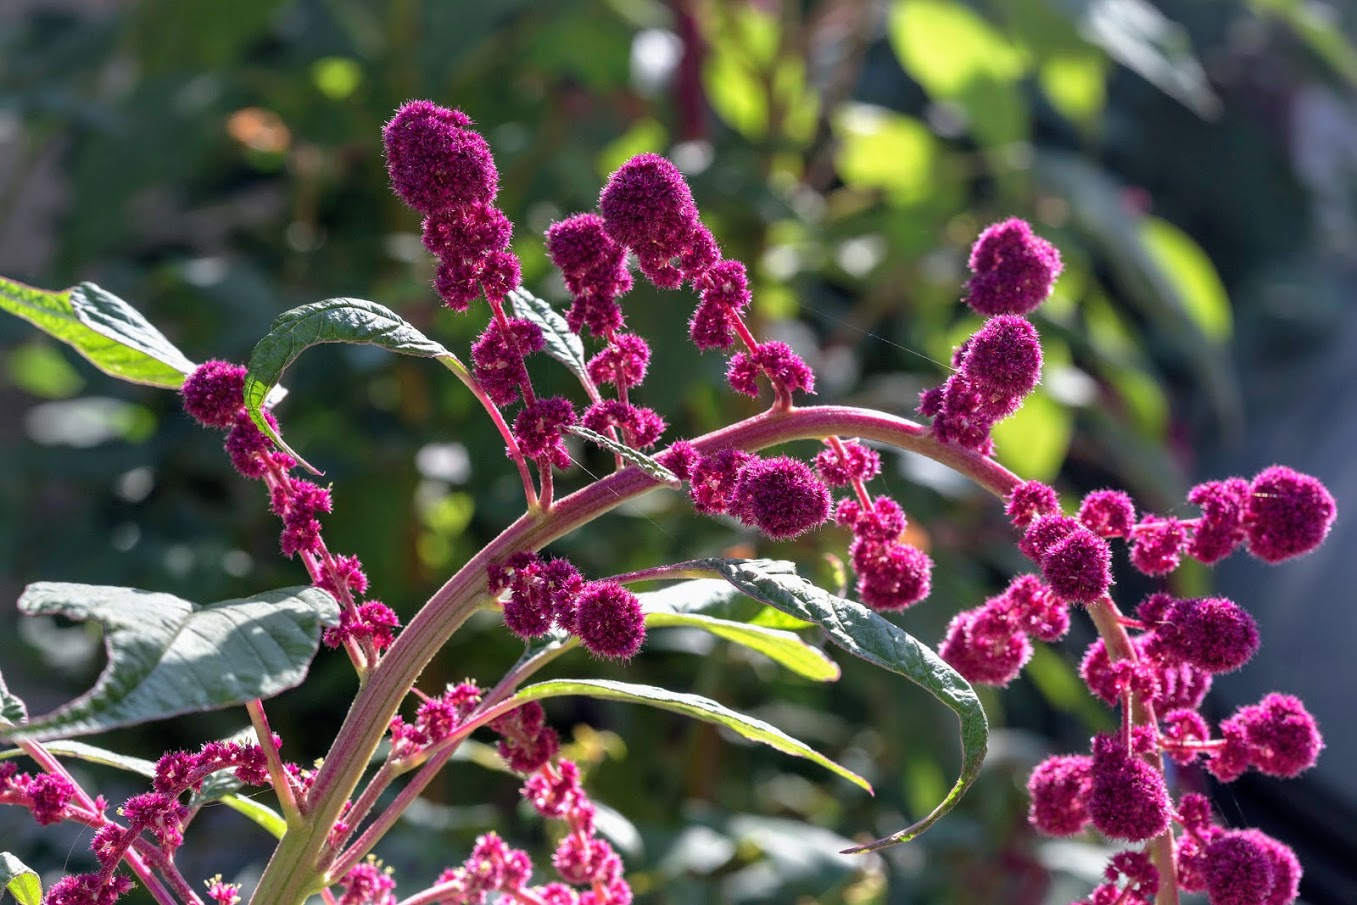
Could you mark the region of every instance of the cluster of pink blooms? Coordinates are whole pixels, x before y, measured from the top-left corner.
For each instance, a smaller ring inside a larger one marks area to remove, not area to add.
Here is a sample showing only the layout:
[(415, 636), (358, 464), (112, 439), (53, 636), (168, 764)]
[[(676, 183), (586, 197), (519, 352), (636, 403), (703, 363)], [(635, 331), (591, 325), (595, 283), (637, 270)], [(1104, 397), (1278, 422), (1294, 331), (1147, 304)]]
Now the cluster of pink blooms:
[(576, 636), (587, 650), (599, 657), (628, 659), (640, 649), (645, 635), (644, 617), (638, 598), (618, 582), (607, 580), (586, 582), (570, 561), (560, 558), (544, 560), (529, 551), (511, 555), (503, 564), (493, 564), (489, 570), (489, 591), (494, 594), (509, 593), (503, 607), (505, 624), (515, 634), (526, 639), (541, 637), (555, 626)]
[[(1224, 783), (1251, 769), (1276, 777), (1294, 777), (1313, 765), (1323, 744), (1316, 722), (1296, 697), (1275, 693), (1221, 721), (1214, 735), (1200, 708), (1215, 675), (1240, 669), (1260, 646), (1257, 626), (1245, 609), (1225, 598), (1179, 599), (1161, 591), (1143, 600), (1134, 618), (1122, 617), (1110, 600), (1112, 540), (1124, 540), (1131, 566), (1151, 578), (1169, 575), (1188, 557), (1210, 566), (1242, 547), (1263, 562), (1276, 563), (1310, 552), (1324, 540), (1336, 515), (1334, 500), (1318, 479), (1275, 465), (1249, 480), (1239, 477), (1197, 484), (1186, 497), (1202, 513), (1196, 519), (1141, 514), (1129, 494), (1111, 489), (1087, 494), (1073, 517), (1064, 514), (1056, 490), (1038, 481), (1019, 482), (1006, 498), (1006, 513), (1021, 536), (1018, 547), (1040, 572), (1015, 577), (1004, 592), (952, 619), (940, 648), (940, 655), (971, 682), (1003, 686), (1014, 679), (1033, 654), (1032, 639), (1053, 642), (1068, 631), (1071, 605), (1098, 606), (1113, 614), (1125, 644), (1110, 652), (1105, 632), (1086, 652), (1079, 672), (1093, 694), (1124, 713), (1120, 732), (1093, 738), (1089, 754), (1051, 756), (1030, 776), (1030, 822), (1043, 833), (1066, 837), (1091, 826), (1110, 839), (1143, 844), (1181, 828), (1173, 842), (1174, 864), (1154, 864), (1148, 852), (1125, 851), (1114, 858), (1102, 883), (1085, 902), (1091, 905), (1152, 904), (1163, 879), (1159, 871), (1172, 868), (1178, 889), (1206, 892), (1212, 905), (1286, 905), (1296, 899), (1301, 867), (1290, 849), (1255, 830), (1229, 830), (1213, 825), (1208, 800), (1192, 792), (1181, 796), (1175, 809), (1161, 765), (1165, 756), (1184, 766), (1196, 763)], [(932, 432), (941, 441), (992, 454), (992, 424), (1015, 411), (1040, 378), (1041, 354), (1036, 330), (1023, 317), (1047, 297), (1061, 265), (1056, 251), (1020, 221), (1010, 220), (984, 230), (971, 255), (970, 307), (991, 318), (954, 354), (955, 372), (942, 387), (925, 392), (920, 411), (934, 417)]]
[[(245, 367), (214, 359), (199, 366), (186, 379), (181, 388), (184, 409), (204, 426), (229, 430), (225, 446), (234, 467), (245, 477), (263, 481), (269, 490), (271, 509), (284, 522), (279, 542), (283, 553), (289, 557), (300, 556), (316, 586), (329, 592), (340, 604), (340, 624), (325, 629), (324, 640), (329, 647), (347, 647), (357, 662), (371, 664), (392, 642), (400, 623), (394, 611), (377, 599), (361, 600), (368, 590), (368, 580), (357, 557), (331, 553), (322, 539), (319, 515), (331, 513), (333, 504), (330, 490), (288, 474), (297, 461), (277, 448), (249, 417), (243, 403)], [(271, 412), (263, 414), (275, 431), (278, 425)]]
[[(66, 777), (50, 773), (33, 776), (18, 772), (13, 763), (0, 763), (0, 803), (29, 807), (39, 826), (70, 819), (95, 829), (90, 846), (101, 868), (97, 872), (65, 876), (51, 887), (44, 898), (45, 905), (110, 905), (133, 887), (133, 880), (117, 871), (118, 864), (130, 852), (145, 858), (168, 861), (182, 843), (184, 830), (195, 813), (179, 799), (184, 793), (200, 790), (205, 779), (217, 772), (230, 770), (243, 784), (266, 785), (269, 779), (264, 753), (259, 744), (227, 741), (207, 743), (198, 753), (172, 752), (163, 756), (156, 765), (152, 791), (130, 797), (117, 811), (124, 824), (109, 818), (104, 798), (88, 801)], [(220, 877), (208, 882), (208, 897), (217, 905), (235, 905), (239, 900), (235, 884), (222, 883)]]

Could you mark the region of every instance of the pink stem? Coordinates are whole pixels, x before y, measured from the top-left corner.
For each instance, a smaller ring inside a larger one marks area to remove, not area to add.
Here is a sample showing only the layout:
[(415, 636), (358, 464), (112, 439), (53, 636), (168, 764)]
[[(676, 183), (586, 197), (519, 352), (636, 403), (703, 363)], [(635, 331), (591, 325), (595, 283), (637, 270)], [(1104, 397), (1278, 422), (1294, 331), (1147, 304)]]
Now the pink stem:
[(291, 783), (284, 766), (261, 700), (256, 699), (246, 703), (246, 707), (260, 745), (265, 755), (268, 771), (281, 808), (288, 823), (292, 824), (303, 814), (295, 797)]

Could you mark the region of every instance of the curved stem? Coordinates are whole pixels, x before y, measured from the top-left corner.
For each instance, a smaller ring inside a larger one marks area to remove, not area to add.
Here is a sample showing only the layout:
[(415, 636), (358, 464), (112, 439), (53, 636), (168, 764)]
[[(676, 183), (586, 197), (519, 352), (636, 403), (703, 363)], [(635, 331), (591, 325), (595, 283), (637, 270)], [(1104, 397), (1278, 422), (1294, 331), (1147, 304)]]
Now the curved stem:
[[(510, 525), (448, 580), (415, 616), (375, 668), (353, 702), (310, 792), (305, 826), (285, 834), (263, 874), (251, 901), (260, 905), (301, 905), (307, 895), (323, 887), (324, 865), (317, 862), (326, 838), (401, 702), (427, 664), (474, 611), (487, 593), (487, 567), (517, 551), (538, 549), (637, 496), (664, 486), (632, 466), (595, 482), (557, 502), (549, 514), (535, 508)], [(703, 454), (729, 447), (754, 450), (798, 439), (819, 439), (834, 434), (864, 437), (926, 456), (957, 471), (1002, 498), (1020, 481), (1000, 464), (974, 451), (940, 443), (920, 424), (876, 411), (842, 406), (817, 406), (765, 412), (691, 441)]]
[(246, 703), (246, 707), (261, 748), (264, 752), (269, 775), (285, 819), (289, 826), (300, 823), (301, 811), (293, 792), (292, 786), (283, 764), (261, 700), (256, 699)]
[(460, 381), (470, 390), (486, 411), (505, 443), (509, 457), (515, 464), (523, 484), (529, 509), (535, 509), (538, 505), (536, 490), (525, 458), (517, 442), (497, 406), (489, 398), (471, 372), (455, 358), (445, 358), (439, 357), (439, 361), (457, 376)]

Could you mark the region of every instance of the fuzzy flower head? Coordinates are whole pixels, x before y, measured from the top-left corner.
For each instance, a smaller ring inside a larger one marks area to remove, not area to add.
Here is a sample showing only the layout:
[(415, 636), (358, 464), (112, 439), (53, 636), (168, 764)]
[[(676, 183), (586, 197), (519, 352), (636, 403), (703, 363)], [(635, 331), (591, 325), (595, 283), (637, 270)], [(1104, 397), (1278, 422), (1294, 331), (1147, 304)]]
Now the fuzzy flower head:
[(1187, 500), (1203, 509), (1195, 529), (1187, 553), (1208, 566), (1226, 557), (1247, 539), (1244, 523), (1250, 492), (1250, 484), (1241, 478), (1234, 477), (1221, 481), (1211, 481), (1197, 485), (1188, 492)]
[(1091, 776), (1091, 760), (1087, 755), (1053, 756), (1037, 766), (1027, 781), (1030, 800), (1028, 820), (1038, 831), (1051, 836), (1070, 836), (1080, 831), (1087, 825), (1089, 818), (1084, 805)]
[(570, 457), (563, 443), (563, 433), (566, 428), (575, 424), (577, 419), (572, 403), (564, 397), (537, 398), (532, 404), (524, 406), (515, 419), (513, 427), (513, 436), (526, 456), (540, 462), (548, 462), (562, 469), (569, 467)]
[(1336, 516), (1336, 504), (1331, 494), (1318, 479), (1283, 466), (1273, 466), (1259, 473), (1252, 481), (1245, 519), (1250, 553), (1268, 563), (1277, 563), (1314, 550), (1326, 537)]
[(652, 351), (643, 338), (630, 332), (614, 335), (613, 341), (588, 362), (587, 369), (590, 378), (597, 384), (612, 384), (623, 390), (638, 385), (644, 379)]
[(475, 377), (492, 401), (499, 405), (508, 405), (518, 398), (521, 387), (528, 383), (528, 373), (523, 357), (543, 349), (545, 341), (541, 328), (531, 321), (519, 318), (509, 318), (505, 327), (496, 319), (492, 319), (471, 349)]
[(1069, 603), (1092, 603), (1106, 594), (1111, 584), (1111, 551), (1106, 541), (1081, 526), (1047, 548), (1040, 561), (1043, 577), (1053, 593)]
[(1170, 517), (1160, 517), (1151, 515), (1145, 517), (1132, 529), (1131, 562), (1136, 569), (1148, 576), (1160, 576), (1168, 574), (1177, 569), (1181, 561), (1181, 556), (1188, 543), (1188, 530), (1180, 520)]
[(1266, 905), (1274, 884), (1273, 861), (1266, 847), (1246, 832), (1231, 831), (1218, 834), (1207, 844), (1203, 853), (1205, 886), (1211, 905)]
[(1164, 621), (1158, 632), (1164, 649), (1177, 658), (1209, 673), (1216, 674), (1234, 671), (1246, 663), (1259, 647), (1259, 633), (1254, 619), (1238, 605), (1225, 598), (1198, 599), (1175, 600), (1164, 615)]
[(235, 424), (237, 414), (243, 407), (243, 393), (246, 368), (222, 360), (210, 360), (198, 366), (187, 376), (180, 390), (185, 411), (206, 426), (217, 428), (230, 428)]
[(745, 465), (740, 471), (733, 490), (730, 509), (742, 522), (756, 527), (772, 539), (785, 540), (798, 536), (823, 523), (829, 517), (830, 497), (828, 489), (803, 462), (786, 455), (769, 459), (758, 459)]
[(868, 481), (880, 473), (881, 461), (878, 453), (854, 440), (841, 441), (842, 455), (832, 446), (820, 451), (815, 458), (815, 467), (821, 478), (829, 485), (835, 487), (846, 486), (855, 480)]
[(1005, 609), (987, 604), (977, 609), (958, 613), (951, 621), (943, 641), (938, 650), (939, 655), (971, 683), (1007, 686), (1017, 675), (1033, 654), (1031, 642), (1009, 616)]
[(1005, 511), (1015, 527), (1026, 529), (1037, 517), (1048, 515), (1058, 515), (1060, 511), (1059, 499), (1054, 489), (1040, 481), (1030, 480), (1016, 485), (1006, 500)]
[(626, 251), (606, 233), (603, 220), (597, 214), (575, 214), (549, 227), (546, 234), (546, 249), (553, 262), (561, 271), (568, 289), (575, 300), (565, 316), (571, 330), (579, 334), (586, 326), (596, 335), (601, 336), (622, 327), (623, 317), (616, 300), (632, 288), (632, 279), (626, 264)]
[(969, 339), (960, 366), (963, 373), (978, 387), (990, 394), (1007, 398), (1023, 398), (1034, 389), (1041, 377), (1042, 355), (1039, 335), (1030, 322), (1021, 316), (1001, 315), (990, 319)]
[(1083, 500), (1078, 515), (1079, 521), (1090, 530), (1103, 538), (1124, 537), (1129, 535), (1135, 523), (1135, 507), (1129, 495), (1122, 491), (1112, 490), (1091, 491)]
[(726, 513), (731, 501), (731, 497), (741, 470), (755, 458), (752, 454), (736, 449), (723, 449), (697, 460), (691, 470), (689, 494), (696, 511), (705, 514)]
[(462, 112), (445, 108), (422, 99), (404, 104), (382, 130), (393, 191), (412, 209), (426, 214), (479, 202), (488, 203), (494, 200), (498, 186), (498, 175), (488, 143), (477, 133), (470, 130), (471, 120)]
[(878, 542), (865, 537), (857, 537), (848, 549), (857, 578), (856, 591), (861, 602), (878, 611), (897, 611), (910, 607), (926, 598), (930, 594), (932, 562), (928, 555), (915, 547), (895, 541)]
[(1041, 304), (1050, 294), (1063, 265), (1055, 247), (1034, 234), (1026, 221), (1014, 218), (990, 226), (981, 233), (970, 252), (969, 265), (974, 275), (966, 284), (969, 292), (966, 302), (976, 312), (986, 316), (1027, 314)]
[(1091, 775), (1087, 807), (1093, 825), (1107, 837), (1134, 842), (1142, 841), (1158, 835), (1168, 827), (1171, 808), (1162, 774), (1140, 758), (1128, 753), (1125, 741), (1115, 736), (1099, 735), (1093, 739)]
[(614, 581), (598, 581), (586, 584), (578, 597), (574, 629), (582, 644), (594, 655), (602, 658), (627, 659), (639, 651), (645, 636), (644, 617), (639, 600), (626, 588)]
[(1242, 741), (1248, 762), (1265, 774), (1283, 778), (1293, 778), (1313, 766), (1324, 743), (1315, 720), (1299, 699), (1291, 695), (1270, 693), (1259, 704), (1241, 707), (1236, 714), (1221, 724), (1222, 735), (1238, 737)]
[(702, 229), (691, 193), (681, 173), (674, 164), (659, 155), (647, 153), (632, 158), (611, 175), (600, 196), (599, 207), (608, 233), (615, 242), (635, 252), (646, 276), (663, 288), (676, 288), (681, 277), (670, 261), (691, 249), (695, 233)]

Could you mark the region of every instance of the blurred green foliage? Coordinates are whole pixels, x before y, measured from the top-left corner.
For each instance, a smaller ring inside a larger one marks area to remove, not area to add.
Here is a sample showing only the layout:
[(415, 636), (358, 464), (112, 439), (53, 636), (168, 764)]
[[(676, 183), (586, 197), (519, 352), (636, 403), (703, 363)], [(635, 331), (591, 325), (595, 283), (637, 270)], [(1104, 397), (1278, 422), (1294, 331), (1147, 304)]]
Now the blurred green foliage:
[[(1286, 71), (1290, 86), (1352, 90), (1357, 54), (1304, 3), (1119, 0), (690, 0), (582, 0), (421, 3), (414, 0), (246, 0), (225, 5), (146, 0), (115, 5), (35, 4), (0, 30), (0, 117), (9, 163), (0, 173), (0, 230), (44, 238), (2, 258), (6, 275), (53, 289), (93, 279), (134, 303), (191, 357), (244, 360), (275, 315), (295, 305), (343, 295), (379, 300), (460, 355), (484, 320), (438, 309), (416, 219), (387, 192), (378, 131), (397, 103), (417, 95), (466, 110), (494, 146), (527, 287), (560, 303), (566, 299), (541, 250), (551, 220), (593, 206), (606, 172), (638, 151), (667, 152), (688, 171), (699, 206), (727, 253), (750, 264), (758, 332), (790, 341), (817, 367), (821, 401), (848, 401), (908, 415), (974, 323), (960, 304), (968, 243), (988, 221), (1022, 215), (1062, 249), (1068, 270), (1039, 317), (1049, 362), (1042, 388), (998, 435), (1001, 462), (1072, 491), (1119, 483), (1153, 510), (1177, 505), (1188, 482), (1192, 438), (1236, 430), (1240, 413), (1228, 344), (1252, 278), (1312, 244), (1311, 202), (1252, 66)], [(959, 809), (919, 841), (864, 860), (833, 855), (848, 839), (888, 833), (927, 811), (947, 787), (958, 758), (951, 715), (921, 692), (854, 661), (829, 688), (788, 675), (757, 656), (680, 629), (659, 631), (626, 668), (567, 657), (551, 674), (619, 677), (697, 692), (770, 721), (870, 778), (877, 799), (679, 717), (586, 701), (549, 708), (582, 760), (642, 902), (1055, 902), (1081, 895), (1103, 858), (1084, 844), (1042, 842), (1025, 827), (1024, 774), (1051, 747), (1074, 747), (1110, 718), (1071, 676), (1086, 636), (1043, 651), (1011, 689), (983, 697), (997, 731), (985, 775)], [(116, 385), (23, 324), (0, 320), (0, 591), (7, 600), (38, 578), (131, 585), (208, 601), (296, 583), (303, 572), (278, 554), (275, 525), (259, 487), (234, 476), (213, 436), (182, 417), (171, 394)], [(334, 481), (336, 510), (326, 523), (330, 548), (362, 556), (377, 594), (405, 617), (521, 508), (521, 492), (496, 435), (464, 388), (431, 364), (347, 346), (314, 351), (287, 373), (291, 397), (278, 412), (292, 444)], [(937, 563), (932, 599), (899, 621), (926, 642), (1023, 565), (995, 502), (908, 457), (889, 462), (879, 487), (898, 496)], [(788, 544), (762, 543), (733, 524), (695, 518), (678, 495), (657, 493), (557, 544), (591, 577), (731, 550), (797, 559), (831, 588), (847, 536), (833, 528)], [(545, 852), (542, 826), (517, 805), (516, 781), (463, 759), (381, 848), (408, 893), (463, 858), (473, 836), (489, 827)], [(699, 356), (684, 339), (692, 299), (639, 285), (624, 302), (630, 324), (655, 347), (644, 400), (671, 418), (671, 437), (695, 435), (757, 410), (724, 390), (720, 358)], [(86, 687), (98, 668), (97, 639), (67, 625), (28, 619), (0, 654), (6, 678), (38, 714)], [(309, 683), (270, 708), (288, 756), (304, 763), (324, 752), (355, 686), (343, 658), (322, 656)], [(270, 842), (219, 808), (207, 814), (182, 862), (189, 877), (253, 875)], [(493, 681), (520, 648), (490, 617), (471, 623), (424, 677), (428, 688), (467, 676)], [(104, 744), (148, 757), (240, 729), (244, 714), (223, 713), (117, 733)], [(0, 813), (0, 835), (39, 870), (83, 869), (87, 846)], [(569, 376), (544, 359), (532, 371), (542, 393), (569, 392)], [(56, 193), (61, 214), (22, 221), (39, 191)], [(581, 472), (608, 470), (609, 457), (580, 446)], [(110, 799), (138, 791), (132, 779), (106, 776)]]

